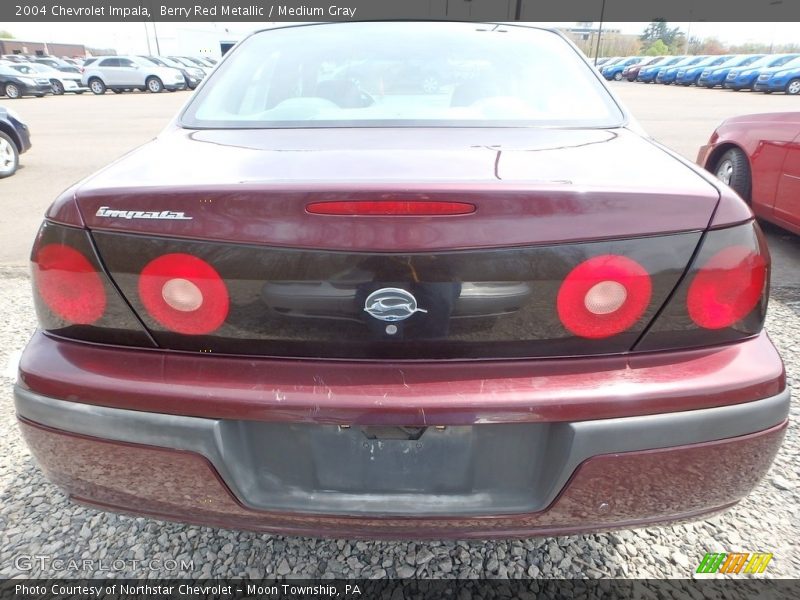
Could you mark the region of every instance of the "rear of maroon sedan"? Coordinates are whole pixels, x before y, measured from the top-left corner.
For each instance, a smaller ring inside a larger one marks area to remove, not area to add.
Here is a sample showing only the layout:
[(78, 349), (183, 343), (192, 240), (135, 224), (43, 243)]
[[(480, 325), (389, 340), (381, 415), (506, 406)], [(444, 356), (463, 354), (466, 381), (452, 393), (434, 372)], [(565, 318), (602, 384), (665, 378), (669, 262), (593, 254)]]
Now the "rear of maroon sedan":
[[(51, 206), (32, 250), (34, 294), (40, 327), (23, 354), (15, 397), (21, 430), (45, 474), (77, 501), (105, 509), (210, 525), (302, 534), (400, 538), (517, 536), (599, 530), (696, 518), (728, 508), (744, 497), (768, 470), (785, 433), (789, 403), (782, 361), (763, 330), (769, 283), (769, 258), (763, 237), (744, 202), (710, 176), (641, 135), (578, 51), (555, 32), (520, 26), (453, 23), (344, 23), (284, 27), (253, 34), (230, 52), (170, 127), (154, 140), (67, 191)], [(407, 64), (430, 64), (440, 75), (438, 87), (415, 85)]]

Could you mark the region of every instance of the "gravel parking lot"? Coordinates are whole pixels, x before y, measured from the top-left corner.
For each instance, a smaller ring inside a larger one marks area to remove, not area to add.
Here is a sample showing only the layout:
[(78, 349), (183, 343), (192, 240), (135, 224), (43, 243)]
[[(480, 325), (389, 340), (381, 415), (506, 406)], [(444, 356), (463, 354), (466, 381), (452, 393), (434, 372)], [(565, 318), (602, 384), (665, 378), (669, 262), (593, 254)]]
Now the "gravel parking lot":
[[(0, 319), (0, 454), (5, 458), (0, 464), (0, 577), (84, 577), (88, 576), (165, 577), (281, 576), (336, 577), (578, 577), (689, 578), (706, 552), (774, 552), (766, 577), (800, 578), (800, 463), (799, 402), (794, 400), (789, 432), (772, 471), (750, 496), (729, 512), (697, 523), (591, 535), (492, 541), (386, 542), (297, 538), (198, 527), (106, 513), (74, 505), (39, 472), (16, 428), (11, 391), (14, 361), (35, 327), (25, 259), (43, 210), (62, 188), (156, 134), (188, 96), (184, 93), (140, 94), (49, 98), (18, 101), (12, 104), (32, 125), (35, 145), (17, 175), (0, 183), (4, 219), (0, 225), (0, 294), (5, 308)], [(797, 110), (797, 98), (623, 83), (612, 85), (651, 134), (691, 159), (721, 119), (738, 113)], [(800, 238), (769, 227), (770, 244), (779, 263), (773, 276), (775, 289), (766, 326), (785, 360), (790, 383), (800, 377)], [(124, 570), (94, 573), (75, 569), (61, 570), (32, 556), (125, 563)], [(188, 569), (166, 570), (167, 559), (190, 564)], [(145, 561), (134, 569), (132, 561)]]

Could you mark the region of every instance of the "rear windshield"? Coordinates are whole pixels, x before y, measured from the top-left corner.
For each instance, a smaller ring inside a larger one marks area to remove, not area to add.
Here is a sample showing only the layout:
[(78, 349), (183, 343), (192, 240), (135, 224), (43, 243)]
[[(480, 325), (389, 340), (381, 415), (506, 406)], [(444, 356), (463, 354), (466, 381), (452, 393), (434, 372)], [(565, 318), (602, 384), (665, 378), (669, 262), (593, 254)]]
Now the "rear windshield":
[(184, 111), (182, 124), (195, 128), (352, 127), (421, 126), (618, 126), (625, 117), (593, 71), (574, 48), (554, 32), (526, 27), (460, 23), (364, 23), (306, 25), (266, 30), (247, 38), (226, 58)]

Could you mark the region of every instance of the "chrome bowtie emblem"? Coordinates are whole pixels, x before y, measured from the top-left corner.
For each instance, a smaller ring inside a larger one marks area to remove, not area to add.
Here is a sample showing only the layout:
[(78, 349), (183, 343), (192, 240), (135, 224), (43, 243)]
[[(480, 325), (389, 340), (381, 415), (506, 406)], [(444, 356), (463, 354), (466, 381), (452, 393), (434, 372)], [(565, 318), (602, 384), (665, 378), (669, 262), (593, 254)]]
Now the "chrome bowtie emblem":
[(394, 288), (382, 288), (370, 294), (365, 301), (364, 311), (376, 319), (387, 322), (393, 322), (405, 320), (417, 312), (427, 313), (427, 310), (419, 308), (415, 297), (410, 293), (402, 289)]

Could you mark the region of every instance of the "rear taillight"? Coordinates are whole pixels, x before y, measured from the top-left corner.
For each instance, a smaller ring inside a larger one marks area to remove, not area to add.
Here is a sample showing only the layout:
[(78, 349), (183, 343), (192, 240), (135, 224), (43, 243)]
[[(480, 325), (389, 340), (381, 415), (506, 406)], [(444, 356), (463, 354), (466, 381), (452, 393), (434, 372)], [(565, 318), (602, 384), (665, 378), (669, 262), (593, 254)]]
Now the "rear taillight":
[(323, 215), (378, 216), (427, 216), (472, 214), (476, 209), (474, 204), (459, 202), (433, 201), (326, 201), (310, 203), (305, 207), (308, 213)]
[(107, 276), (96, 254), (88, 230), (45, 221), (40, 229), (31, 254), (31, 266), (34, 302), (40, 327), (44, 330), (64, 337), (92, 342), (151, 347), (155, 344)]
[(67, 322), (75, 324), (91, 324), (99, 320), (104, 314), (107, 302), (104, 286), (98, 271), (82, 253), (69, 246), (58, 243), (46, 244), (38, 249), (33, 259), (33, 267), (32, 271), (34, 282), (43, 300), (52, 311)]
[(740, 225), (708, 231), (693, 262), (669, 301), (636, 346), (635, 350), (651, 350), (703, 346), (732, 342), (756, 335), (762, 330), (768, 303), (770, 258), (762, 234), (754, 220)]
[(172, 253), (155, 258), (144, 267), (139, 278), (138, 289), (140, 298), (149, 315), (165, 328), (176, 333), (199, 335), (211, 333), (220, 327), (227, 317), (229, 308), (229, 297), (226, 285), (215, 269), (207, 262), (193, 255), (181, 253)]
[(652, 293), (651, 279), (646, 270), (636, 261), (620, 255), (602, 255), (586, 260), (573, 269), (567, 276), (561, 286), (557, 298), (557, 311), (563, 326), (577, 336), (594, 339), (606, 338), (620, 333), (628, 329), (639, 320), (649, 305)]
[(767, 275), (767, 265), (764, 257), (755, 250), (744, 246), (730, 246), (718, 252), (702, 265), (689, 286), (687, 297), (687, 307), (690, 318), (699, 326), (708, 329), (719, 329), (731, 326), (742, 319), (755, 308), (763, 292)]

